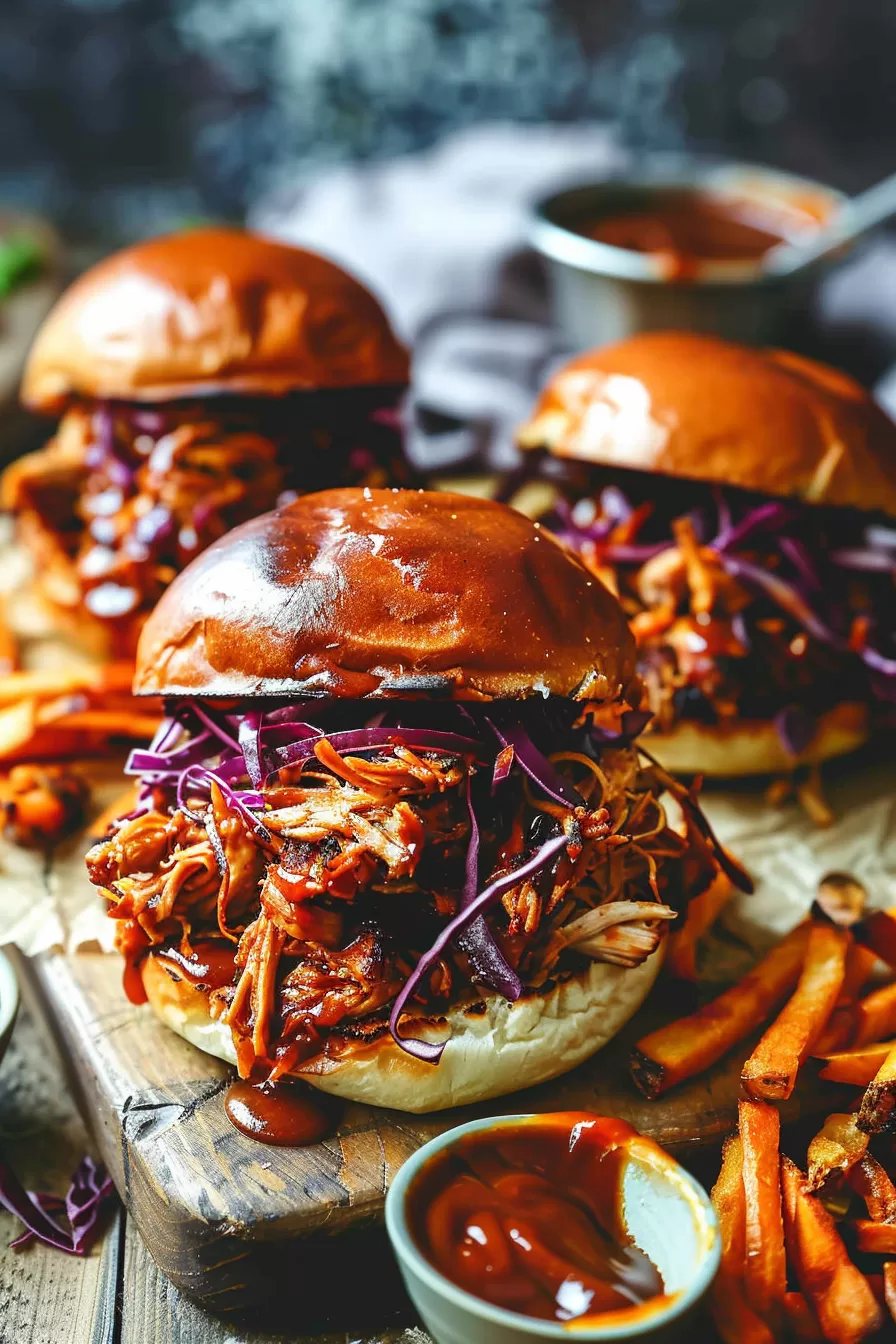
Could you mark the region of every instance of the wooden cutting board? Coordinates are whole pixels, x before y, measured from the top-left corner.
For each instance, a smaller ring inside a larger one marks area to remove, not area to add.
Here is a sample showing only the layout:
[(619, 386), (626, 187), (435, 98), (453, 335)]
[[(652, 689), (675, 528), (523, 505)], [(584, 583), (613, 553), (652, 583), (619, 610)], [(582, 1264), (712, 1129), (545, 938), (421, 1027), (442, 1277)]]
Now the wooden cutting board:
[[(370, 1287), (370, 1300), (383, 1301), (383, 1286), (396, 1276), (380, 1225), (385, 1193), (400, 1164), (428, 1138), (473, 1116), (526, 1111), (583, 1110), (620, 1116), (684, 1157), (718, 1144), (735, 1123), (740, 1065), (749, 1048), (746, 1043), (707, 1075), (651, 1103), (629, 1081), (626, 1064), (632, 1042), (659, 1023), (690, 1010), (692, 1005), (661, 984), (619, 1039), (578, 1069), (554, 1082), (475, 1107), (420, 1116), (347, 1104), (331, 1137), (304, 1149), (273, 1148), (254, 1142), (232, 1129), (222, 1107), (231, 1070), (162, 1027), (148, 1009), (130, 1006), (121, 989), (120, 957), (85, 951), (70, 955), (43, 953), (34, 961), (103, 1157), (158, 1267), (182, 1289), (216, 1312), (241, 1314), (283, 1299), (284, 1281), (301, 1293), (303, 1331), (312, 1332), (312, 1311), (333, 1306), (328, 1288), (350, 1262), (353, 1297)], [(0, 880), (28, 910), (57, 912), (70, 937), (76, 913), (97, 900), (86, 879), (83, 857), (88, 841), (83, 833), (61, 846), (48, 858), (0, 843)], [(795, 1100), (783, 1109), (785, 1121), (843, 1108), (844, 1090), (816, 1081), (809, 1065)], [(120, 762), (109, 760), (79, 764), (92, 786), (94, 816), (117, 798), (121, 788)], [(712, 951), (712, 975), (737, 978), (751, 958), (728, 939), (717, 938)]]
[[(550, 1110), (585, 1110), (619, 1116), (680, 1154), (697, 1145), (718, 1142), (734, 1125), (742, 1048), (707, 1075), (652, 1103), (640, 1096), (628, 1079), (625, 1064), (631, 1042), (671, 1010), (660, 996), (646, 1005), (618, 1040), (575, 1071), (551, 1083), (479, 1106), (419, 1116), (347, 1104), (333, 1136), (307, 1149), (273, 1148), (251, 1141), (233, 1129), (223, 1111), (223, 1096), (231, 1071), (161, 1026), (147, 1009), (131, 1007), (121, 991), (119, 958), (101, 954), (46, 955), (38, 961), (39, 976), (56, 1014), (65, 1048), (95, 1127), (98, 1142), (120, 1192), (158, 1265), (178, 1286), (217, 1312), (243, 1312), (281, 1292), (285, 1274), (309, 1305), (320, 1297), (320, 1283), (333, 1283), (334, 1265), (352, 1264), (353, 1291), (363, 1291), (364, 1275), (377, 1285), (390, 1270), (383, 1236), (372, 1229), (381, 1217), (385, 1193), (400, 1164), (428, 1138), (475, 1115)], [(784, 1120), (842, 1106), (843, 1090), (808, 1078), (800, 1084), (799, 1101), (783, 1107)]]

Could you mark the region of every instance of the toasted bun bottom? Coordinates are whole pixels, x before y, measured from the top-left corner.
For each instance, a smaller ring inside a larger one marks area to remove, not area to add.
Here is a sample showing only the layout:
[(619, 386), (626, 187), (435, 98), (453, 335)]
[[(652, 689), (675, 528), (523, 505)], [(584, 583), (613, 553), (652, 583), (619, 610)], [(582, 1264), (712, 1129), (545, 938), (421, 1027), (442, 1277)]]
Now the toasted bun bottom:
[(867, 706), (857, 703), (845, 703), (821, 716), (816, 733), (806, 750), (796, 758), (787, 752), (771, 720), (737, 720), (721, 725), (708, 725), (685, 721), (668, 733), (647, 733), (643, 740), (646, 747), (668, 771), (674, 774), (726, 777), (786, 773), (803, 764), (815, 764), (856, 750), (867, 741), (869, 733)]
[[(549, 1080), (573, 1068), (605, 1045), (639, 1008), (658, 975), (665, 943), (640, 966), (630, 969), (593, 961), (584, 972), (564, 979), (546, 994), (530, 993), (513, 1004), (494, 994), (475, 1006), (451, 1008), (444, 1017), (410, 1024), (405, 1030), (422, 1039), (442, 1041), (451, 1033), (438, 1066), (422, 1062), (404, 1052), (387, 1034), (319, 1073), (298, 1071), (297, 1075), (316, 1087), (347, 1100), (411, 1112), (429, 1112), (492, 1098)], [(143, 981), (152, 1009), (165, 1024), (199, 1049), (235, 1065), (236, 1059), (229, 1027), (209, 1017), (206, 992), (176, 978), (152, 955), (142, 964)]]

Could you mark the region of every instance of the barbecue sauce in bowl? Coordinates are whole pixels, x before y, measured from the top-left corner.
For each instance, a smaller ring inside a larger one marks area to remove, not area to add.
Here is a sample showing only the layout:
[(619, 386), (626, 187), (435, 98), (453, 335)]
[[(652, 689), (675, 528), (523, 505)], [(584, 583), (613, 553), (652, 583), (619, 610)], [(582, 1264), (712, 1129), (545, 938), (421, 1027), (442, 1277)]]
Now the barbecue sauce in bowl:
[(627, 1161), (626, 1143), (635, 1133), (626, 1123), (611, 1119), (563, 1114), (472, 1133), (433, 1156), (408, 1190), (408, 1214), (411, 1233), (424, 1257), (452, 1283), (498, 1307), (544, 1320), (582, 1324), (586, 1320), (664, 1299), (663, 1281), (654, 1263), (633, 1243), (622, 1219), (622, 1174)]
[(691, 189), (657, 191), (645, 206), (584, 221), (576, 228), (583, 236), (618, 248), (662, 258), (668, 264), (669, 280), (695, 279), (705, 263), (757, 263), (772, 248), (818, 225), (818, 221), (796, 210), (776, 209), (743, 199)]

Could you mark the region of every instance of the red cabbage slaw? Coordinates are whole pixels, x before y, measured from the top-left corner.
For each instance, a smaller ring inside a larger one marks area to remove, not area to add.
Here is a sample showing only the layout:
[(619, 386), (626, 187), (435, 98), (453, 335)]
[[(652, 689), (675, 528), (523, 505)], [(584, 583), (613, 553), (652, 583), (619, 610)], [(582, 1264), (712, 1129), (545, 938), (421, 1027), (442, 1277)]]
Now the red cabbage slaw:
[[(217, 786), (230, 807), (237, 809), (263, 846), (273, 843), (264, 821), (265, 790), (284, 768), (296, 769), (314, 758), (314, 747), (325, 740), (339, 753), (360, 754), (398, 747), (464, 758), (490, 781), (493, 795), (518, 768), (545, 797), (572, 812), (585, 805), (581, 795), (548, 759), (532, 737), (548, 729), (568, 734), (577, 709), (573, 701), (550, 707), (541, 703), (431, 704), (425, 709), (444, 726), (430, 729), (401, 721), (422, 706), (393, 705), (375, 714), (365, 727), (327, 731), (313, 722), (314, 702), (271, 706), (262, 701), (240, 712), (191, 701), (172, 706), (149, 748), (132, 751), (125, 771), (142, 779), (138, 812), (151, 808), (155, 790), (161, 788), (196, 822), (207, 827), (212, 810), (194, 810), (191, 804)], [(522, 992), (522, 983), (503, 955), (484, 917), (505, 891), (547, 868), (568, 842), (558, 821), (551, 823), (555, 832), (524, 856), (519, 866), (480, 889), (480, 827), (468, 774), (467, 805), (470, 822), (463, 889), (456, 913), (421, 959), (399, 995), (389, 1023), (393, 1039), (407, 1052), (436, 1063), (442, 1048), (399, 1035), (400, 1014), (425, 974), (451, 942), (466, 954), (475, 979), (513, 1002)], [(642, 713), (630, 713), (617, 734), (587, 724), (580, 730), (583, 745), (596, 753), (609, 745), (628, 746), (645, 721)], [(216, 832), (211, 840), (219, 867), (226, 860)], [(709, 832), (721, 866), (725, 865), (724, 852)]]
[[(34, 1239), (68, 1254), (83, 1256), (87, 1254), (102, 1228), (102, 1213), (115, 1196), (114, 1186), (104, 1167), (88, 1156), (82, 1160), (72, 1177), (68, 1191), (64, 1197), (26, 1191), (8, 1166), (0, 1159), (0, 1204), (24, 1224), (25, 1230), (10, 1245), (18, 1250)], [(58, 1221), (63, 1215), (68, 1224), (67, 1228)]]
[[(284, 490), (279, 500), (270, 499), (269, 508), (295, 497), (296, 489), (306, 492), (340, 484), (361, 484), (385, 473), (389, 479), (412, 483), (413, 471), (406, 456), (400, 406), (402, 388), (348, 389), (339, 400), (324, 392), (308, 392), (282, 399), (225, 396), (202, 398), (164, 410), (142, 407), (127, 402), (99, 401), (91, 416), (92, 436), (85, 450), (85, 466), (119, 492), (122, 501), (141, 493), (139, 473), (146, 465), (165, 476), (171, 467), (172, 432), (191, 415), (197, 421), (212, 419), (226, 433), (247, 430), (272, 442), (283, 470)], [(206, 500), (193, 504), (189, 519), (178, 518), (168, 505), (159, 500), (132, 522), (126, 548), (134, 560), (159, 563), (181, 547), (181, 537), (194, 534), (185, 551), (188, 556), (206, 533), (214, 510)], [(331, 441), (325, 453), (307, 446), (318, 425), (330, 432)]]
[[(741, 492), (717, 488), (712, 491), (713, 508), (701, 503), (690, 513), (700, 545), (714, 551), (725, 570), (784, 613), (815, 640), (842, 653), (857, 655), (872, 673), (872, 691), (883, 699), (896, 699), (896, 647), (891, 592), (883, 599), (869, 586), (867, 611), (856, 613), (848, 602), (849, 575), (896, 575), (896, 530), (867, 520), (854, 511), (789, 500), (756, 499)], [(675, 544), (670, 533), (647, 544), (614, 544), (611, 534), (620, 521), (630, 520), (636, 509), (618, 486), (604, 488), (597, 503), (584, 499), (572, 506), (561, 496), (546, 522), (559, 537), (576, 550), (593, 543), (610, 564), (641, 564)], [(857, 614), (868, 615), (868, 637), (856, 647), (851, 640), (851, 620)], [(773, 567), (756, 562), (756, 554), (774, 556)], [(707, 489), (694, 482), (695, 498)]]

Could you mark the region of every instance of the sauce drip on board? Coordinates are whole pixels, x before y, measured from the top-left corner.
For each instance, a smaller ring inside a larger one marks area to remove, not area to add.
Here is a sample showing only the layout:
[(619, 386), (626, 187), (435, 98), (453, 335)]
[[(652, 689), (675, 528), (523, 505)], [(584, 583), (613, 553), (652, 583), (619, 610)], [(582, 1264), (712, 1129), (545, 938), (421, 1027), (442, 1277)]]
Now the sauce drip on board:
[(630, 1240), (622, 1220), (621, 1178), (626, 1159), (624, 1141), (635, 1133), (625, 1122), (574, 1114), (558, 1115), (469, 1135), (435, 1157), (423, 1170), (408, 1193), (411, 1228), (421, 1251), (439, 1271), (459, 1286), (497, 1306), (537, 1318), (567, 1322), (639, 1306), (664, 1297), (663, 1282), (654, 1264)]
[(757, 262), (773, 247), (817, 223), (800, 212), (776, 209), (742, 199), (689, 190), (660, 192), (646, 207), (610, 215), (584, 222), (577, 231), (590, 238), (622, 249), (668, 258), (670, 279), (686, 279), (696, 276), (704, 262)]
[(248, 1137), (273, 1146), (307, 1146), (318, 1142), (333, 1130), (332, 1108), (327, 1107), (307, 1084), (285, 1082), (254, 1084), (249, 1080), (235, 1079), (228, 1087), (224, 1103), (225, 1114), (235, 1128)]

